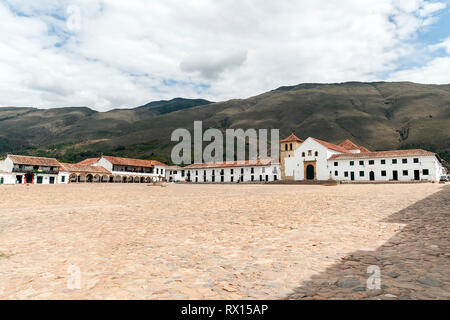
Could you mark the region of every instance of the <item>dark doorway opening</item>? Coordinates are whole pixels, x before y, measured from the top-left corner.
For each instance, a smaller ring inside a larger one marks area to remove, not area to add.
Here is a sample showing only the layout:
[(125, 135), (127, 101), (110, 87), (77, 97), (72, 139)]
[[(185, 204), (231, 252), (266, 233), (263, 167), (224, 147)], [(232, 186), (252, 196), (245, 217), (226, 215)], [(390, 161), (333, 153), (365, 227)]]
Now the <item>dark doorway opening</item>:
[(355, 173), (353, 172), (351, 172), (351, 181), (354, 181), (355, 179)]
[(370, 173), (370, 181), (375, 181), (375, 174), (372, 170)]
[(414, 173), (414, 178), (416, 181), (420, 181), (420, 170), (415, 170)]
[(398, 181), (398, 171), (393, 171), (393, 181)]
[(55, 177), (50, 177), (49, 180), (49, 184), (55, 184)]
[(308, 165), (307, 168), (307, 180), (314, 180), (315, 178), (315, 169), (313, 165)]
[(34, 174), (27, 173), (25, 176), (25, 182), (31, 184), (33, 183)]
[(37, 184), (42, 184), (43, 182), (43, 177), (42, 176), (38, 176), (37, 179)]

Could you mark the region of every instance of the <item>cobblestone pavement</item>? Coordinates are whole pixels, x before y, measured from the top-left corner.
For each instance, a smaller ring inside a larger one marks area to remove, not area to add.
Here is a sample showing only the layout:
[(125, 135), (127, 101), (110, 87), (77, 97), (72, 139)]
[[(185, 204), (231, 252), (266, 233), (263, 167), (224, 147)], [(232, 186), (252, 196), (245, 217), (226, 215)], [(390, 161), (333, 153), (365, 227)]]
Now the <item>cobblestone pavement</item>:
[[(449, 298), (449, 188), (438, 184), (398, 185), (289, 186), (263, 185), (171, 185), (165, 188), (142, 185), (103, 185), (34, 186), (0, 186), (0, 299), (250, 299), (371, 298), (395, 299), (420, 298)], [(366, 272), (369, 265), (379, 266), (381, 273), (381, 290), (367, 290), (366, 281), (369, 276)], [(71, 271), (80, 269), (80, 288), (76, 290), (76, 278)]]
[[(446, 186), (443, 190), (424, 199), (388, 217), (384, 221), (390, 223), (401, 223), (407, 225), (387, 242), (375, 250), (371, 251), (356, 251), (343, 257), (340, 262), (329, 268), (324, 272), (314, 276), (299, 287), (287, 298), (294, 299), (368, 299), (387, 300), (436, 299), (450, 299), (450, 186)], [(374, 276), (381, 279), (378, 283), (374, 282)]]

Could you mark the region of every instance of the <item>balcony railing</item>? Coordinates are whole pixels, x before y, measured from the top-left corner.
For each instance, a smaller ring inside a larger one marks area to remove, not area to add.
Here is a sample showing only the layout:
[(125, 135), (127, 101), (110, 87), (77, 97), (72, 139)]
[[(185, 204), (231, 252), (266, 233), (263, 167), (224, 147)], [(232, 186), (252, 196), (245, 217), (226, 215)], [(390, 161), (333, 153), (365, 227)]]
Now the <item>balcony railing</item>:
[(23, 168), (13, 168), (12, 172), (17, 173), (24, 173), (43, 174), (57, 174), (59, 173), (59, 169), (37, 169), (31, 168), (33, 169)]

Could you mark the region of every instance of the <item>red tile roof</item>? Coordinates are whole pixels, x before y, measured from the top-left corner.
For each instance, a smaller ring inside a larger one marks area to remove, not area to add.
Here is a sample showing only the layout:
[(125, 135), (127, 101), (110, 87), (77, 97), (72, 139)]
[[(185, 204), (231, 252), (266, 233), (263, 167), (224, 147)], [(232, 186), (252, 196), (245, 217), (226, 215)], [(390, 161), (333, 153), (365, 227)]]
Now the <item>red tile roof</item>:
[(332, 155), (329, 160), (339, 159), (339, 160), (359, 158), (371, 158), (394, 157), (417, 156), (435, 156), (436, 154), (431, 152), (420, 149), (415, 149), (411, 150), (396, 150), (388, 151), (372, 152), (352, 153)]
[(38, 157), (28, 156), (12, 155), (8, 155), (8, 157), (12, 160), (14, 164), (31, 165), (41, 166), (45, 166), (60, 167), (60, 163), (54, 158), (48, 158)]
[(126, 158), (107, 156), (103, 156), (103, 158), (107, 160), (113, 164), (114, 165), (130, 166), (141, 167), (147, 167), (162, 166), (166, 167), (167, 165), (155, 160), (146, 160), (138, 159)]
[(347, 150), (358, 150), (359, 148), (359, 146), (352, 142), (352, 141), (348, 139), (339, 144), (339, 146), (343, 147)]
[(218, 168), (238, 167), (261, 166), (266, 166), (274, 164), (278, 164), (279, 163), (271, 159), (260, 159), (256, 160), (234, 161), (226, 161), (221, 163), (217, 162), (211, 163), (195, 163), (185, 167), (185, 168), (182, 169), (195, 169)]
[(370, 150), (362, 146), (360, 146), (359, 149), (360, 151), (365, 153), (370, 152), (372, 152)]
[(91, 165), (97, 162), (101, 158), (90, 158), (86, 159), (82, 161), (77, 163), (79, 165)]
[(303, 143), (304, 141), (299, 138), (292, 133), (290, 136), (280, 141), (281, 143), (294, 142), (298, 142)]
[(332, 150), (344, 153), (348, 153), (350, 152), (341, 146), (336, 145), (331, 143), (314, 138), (312, 138), (312, 139), (321, 144), (327, 148)]
[(103, 174), (112, 174), (108, 170), (101, 166), (94, 166), (75, 164), (61, 163), (61, 171), (66, 172), (70, 172), (70, 173), (74, 172), (79, 173)]
[(359, 150), (362, 152), (371, 152), (367, 148), (360, 146), (357, 145), (351, 141), (352, 140), (347, 139), (340, 144), (338, 145), (344, 148), (349, 151), (352, 150)]

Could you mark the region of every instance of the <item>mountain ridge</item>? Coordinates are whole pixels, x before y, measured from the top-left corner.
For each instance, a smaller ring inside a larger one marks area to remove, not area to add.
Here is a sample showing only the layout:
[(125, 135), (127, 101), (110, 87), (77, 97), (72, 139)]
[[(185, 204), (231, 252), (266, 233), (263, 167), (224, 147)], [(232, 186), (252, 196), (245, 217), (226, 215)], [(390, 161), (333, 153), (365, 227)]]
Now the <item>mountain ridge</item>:
[(170, 140), (171, 131), (178, 128), (192, 129), (194, 120), (202, 120), (205, 128), (212, 127), (224, 130), (228, 128), (280, 128), (280, 139), (294, 131), (301, 139), (310, 136), (336, 143), (349, 139), (372, 150), (383, 150), (413, 148), (421, 148), (437, 152), (445, 159), (450, 160), (450, 85), (430, 85), (407, 82), (346, 82), (334, 84), (318, 84), (308, 83), (282, 87), (245, 99), (236, 99), (219, 102), (212, 102), (202, 99), (176, 99), (156, 101), (132, 109), (116, 109), (105, 112), (99, 112), (86, 107), (43, 109), (4, 107), (0, 109), (0, 153), (19, 152), (37, 155), (54, 155), (66, 161), (78, 161), (84, 157), (97, 155), (101, 153), (122, 156), (152, 158), (168, 162), (173, 144)]

